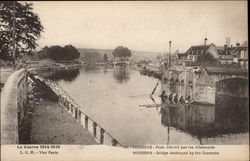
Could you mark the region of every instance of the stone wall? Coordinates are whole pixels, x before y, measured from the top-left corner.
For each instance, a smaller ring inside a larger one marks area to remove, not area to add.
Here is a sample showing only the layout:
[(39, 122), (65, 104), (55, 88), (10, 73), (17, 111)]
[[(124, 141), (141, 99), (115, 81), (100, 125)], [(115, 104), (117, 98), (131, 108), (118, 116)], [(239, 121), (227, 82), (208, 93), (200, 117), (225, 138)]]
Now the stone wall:
[(19, 142), (19, 137), (18, 133), (20, 125), (25, 114), (25, 107), (27, 104), (27, 72), (25, 69), (21, 69), (17, 71), (16, 71), (9, 76), (1, 93), (1, 144), (18, 144)]
[(198, 74), (197, 73), (194, 77), (193, 82), (193, 100), (196, 102), (207, 104), (215, 104), (215, 83), (213, 78), (205, 72), (202, 73)]
[[(232, 74), (224, 73), (209, 73), (202, 69), (198, 69), (178, 66), (172, 67), (165, 71), (162, 77), (162, 90), (164, 90), (167, 96), (172, 95), (177, 95), (178, 98), (182, 97), (186, 99), (189, 98), (192, 102), (196, 102), (206, 104), (215, 104), (216, 93), (239, 96), (244, 97), (248, 97), (247, 93), (248, 89), (247, 83), (242, 84), (240, 80), (248, 80), (247, 76), (241, 75)], [(238, 79), (238, 81), (229, 81), (233, 79)], [(234, 91), (233, 90), (229, 91), (230, 86)], [(234, 87), (231, 86), (234, 84)]]
[(164, 72), (162, 79), (162, 90), (166, 91), (165, 92), (168, 97), (171, 93), (174, 97), (176, 94), (178, 98), (183, 97), (184, 99), (190, 97), (191, 100), (193, 96), (193, 74), (190, 70), (186, 69), (180, 70), (170, 69), (172, 70), (166, 70), (168, 71)]

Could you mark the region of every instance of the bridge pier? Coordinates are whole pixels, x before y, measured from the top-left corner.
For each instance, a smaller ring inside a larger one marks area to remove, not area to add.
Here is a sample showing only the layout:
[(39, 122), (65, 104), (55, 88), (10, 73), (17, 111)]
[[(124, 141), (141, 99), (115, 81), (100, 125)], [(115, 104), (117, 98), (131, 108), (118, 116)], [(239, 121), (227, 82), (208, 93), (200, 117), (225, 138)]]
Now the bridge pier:
[[(182, 96), (182, 101), (188, 99), (188, 102), (197, 102), (207, 104), (215, 104), (215, 97), (218, 85), (216, 86), (217, 82), (224, 80), (235, 79), (243, 79), (248, 80), (247, 71), (242, 71), (241, 69), (233, 68), (224, 68), (206, 67), (204, 68), (200, 67), (196, 68), (192, 67), (174, 66), (164, 71), (162, 78), (162, 88), (166, 93), (170, 93), (169, 97), (169, 101), (180, 102), (180, 97), (178, 100), (178, 96)], [(242, 89), (240, 87), (241, 92), (245, 93)], [(240, 82), (239, 84), (236, 86), (240, 86)], [(248, 89), (248, 87), (244, 89)], [(176, 95), (173, 94), (178, 94)], [(240, 95), (242, 94), (237, 94)]]

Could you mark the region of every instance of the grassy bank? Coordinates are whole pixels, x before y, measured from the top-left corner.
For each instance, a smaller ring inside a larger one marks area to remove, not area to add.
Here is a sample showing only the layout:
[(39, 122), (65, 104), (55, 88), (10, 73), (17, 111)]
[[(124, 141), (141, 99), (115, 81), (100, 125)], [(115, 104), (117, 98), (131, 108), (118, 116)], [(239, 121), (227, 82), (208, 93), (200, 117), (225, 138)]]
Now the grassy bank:
[(41, 90), (32, 90), (29, 95), (29, 102), (24, 120), (21, 129), (19, 133), (20, 143), (23, 144), (66, 144), (89, 145), (97, 144), (97, 143), (92, 136), (90, 132), (86, 129), (78, 122), (57, 102), (52, 101), (47, 98), (46, 95), (43, 95)]

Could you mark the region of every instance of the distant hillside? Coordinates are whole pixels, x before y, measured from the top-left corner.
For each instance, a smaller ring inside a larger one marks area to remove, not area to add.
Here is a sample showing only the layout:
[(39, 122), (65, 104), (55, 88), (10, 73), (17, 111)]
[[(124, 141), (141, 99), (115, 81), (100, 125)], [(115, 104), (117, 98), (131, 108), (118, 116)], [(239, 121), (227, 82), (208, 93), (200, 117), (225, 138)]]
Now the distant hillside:
[[(139, 51), (132, 50), (131, 53), (132, 51), (132, 57), (130, 57), (134, 60), (148, 59), (153, 60), (157, 57), (155, 56), (162, 54), (162, 53), (153, 52)], [(83, 58), (84, 53), (87, 52), (97, 52), (101, 54), (102, 56), (106, 53), (107, 54), (109, 59), (114, 57), (113, 56), (112, 53), (114, 49), (98, 49), (82, 48), (78, 48), (78, 50), (80, 53), (80, 59)]]

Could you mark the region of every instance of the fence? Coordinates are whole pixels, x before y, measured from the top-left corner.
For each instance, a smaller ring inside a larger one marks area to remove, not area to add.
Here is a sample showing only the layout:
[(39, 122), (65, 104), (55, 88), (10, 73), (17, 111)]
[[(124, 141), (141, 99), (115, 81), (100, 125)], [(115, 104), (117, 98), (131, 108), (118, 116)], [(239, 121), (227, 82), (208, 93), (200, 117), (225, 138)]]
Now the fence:
[(51, 80), (44, 80), (44, 81), (58, 96), (59, 97), (58, 101), (64, 108), (65, 106), (66, 111), (72, 115), (76, 120), (76, 121), (80, 122), (83, 127), (89, 130), (89, 131), (93, 136), (98, 143), (101, 144), (110, 145), (114, 146), (125, 147), (120, 143), (108, 132), (99, 124), (91, 118), (85, 113), (80, 110), (80, 107), (74, 100), (71, 96), (67, 94), (65, 90), (56, 82)]

